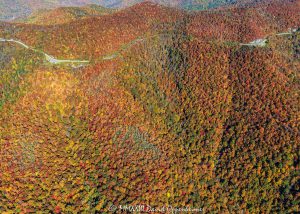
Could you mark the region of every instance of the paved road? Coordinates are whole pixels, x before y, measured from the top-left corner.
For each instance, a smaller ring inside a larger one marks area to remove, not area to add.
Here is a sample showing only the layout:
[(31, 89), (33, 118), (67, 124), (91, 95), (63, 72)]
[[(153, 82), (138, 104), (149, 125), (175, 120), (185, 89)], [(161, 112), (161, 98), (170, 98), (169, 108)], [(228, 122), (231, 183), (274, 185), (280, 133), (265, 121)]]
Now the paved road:
[(60, 64), (67, 63), (65, 64), (76, 63), (89, 63), (89, 61), (85, 60), (76, 60), (60, 59), (56, 59), (56, 58), (41, 51), (35, 49), (27, 45), (20, 41), (12, 39), (6, 39), (0, 38), (0, 42), (12, 42), (20, 45), (27, 49), (30, 49), (34, 51), (42, 53), (45, 57), (47, 61), (53, 64)]
[[(8, 39), (0, 38), (0, 42), (11, 42), (16, 43), (24, 47), (24, 48), (33, 50), (33, 51), (42, 53), (45, 57), (47, 61), (53, 64), (76, 64), (80, 64), (79, 67), (84, 66), (82, 65), (86, 64), (90, 62), (86, 60), (74, 60), (62, 59), (58, 59), (39, 50), (37, 50), (27, 45), (20, 41), (12, 39)], [(246, 46), (263, 47), (267, 45), (268, 39), (269, 38), (264, 38), (260, 39), (257, 39), (249, 43), (242, 43), (239, 45)], [(137, 38), (137, 39), (131, 42), (124, 47), (119, 50), (119, 52), (126, 49), (132, 45), (138, 42), (144, 41), (146, 39), (144, 38)], [(112, 53), (114, 54), (104, 56), (101, 60), (111, 60), (116, 58), (119, 57), (119, 53)], [(283, 35), (288, 35), (298, 31), (298, 29), (294, 29), (288, 32), (277, 33), (276, 35), (280, 36)]]

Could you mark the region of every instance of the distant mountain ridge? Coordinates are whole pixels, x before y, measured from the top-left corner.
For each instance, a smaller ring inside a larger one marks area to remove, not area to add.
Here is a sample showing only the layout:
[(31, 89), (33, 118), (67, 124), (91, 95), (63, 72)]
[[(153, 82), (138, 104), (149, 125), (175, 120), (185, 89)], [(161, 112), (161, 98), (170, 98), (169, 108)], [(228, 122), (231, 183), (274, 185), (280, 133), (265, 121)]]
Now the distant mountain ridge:
[[(98, 56), (102, 56), (119, 49), (122, 45), (127, 44), (132, 41), (153, 31), (161, 32), (161, 26), (167, 25), (177, 19), (179, 24), (184, 23), (184, 28), (193, 38), (197, 38), (203, 41), (236, 41), (242, 43), (248, 43), (258, 38), (263, 38), (271, 34), (278, 32), (285, 32), (290, 28), (294, 28), (299, 26), (300, 15), (299, 11), (298, 2), (265, 5), (248, 8), (240, 8), (230, 7), (218, 10), (208, 11), (202, 11), (191, 13), (184, 11), (147, 2), (143, 2), (107, 15), (100, 15), (83, 18), (60, 25), (54, 25), (47, 26), (47, 22), (37, 25), (33, 21), (33, 25), (29, 24), (0, 23), (0, 37), (5, 38), (14, 38), (24, 42), (33, 47), (42, 47), (44, 51), (54, 56), (62, 58), (73, 58), (71, 57), (86, 59)], [(53, 19), (54, 24), (62, 24), (56, 20)], [(51, 11), (61, 11), (61, 8)], [(65, 15), (62, 19), (66, 20)]]
[(88, 5), (80, 7), (61, 7), (54, 9), (42, 9), (32, 13), (31, 15), (25, 18), (21, 18), (14, 21), (16, 22), (29, 23), (34, 24), (47, 25), (62, 24), (66, 23), (80, 19), (82, 19), (94, 16), (106, 15), (111, 13), (115, 11), (114, 9), (107, 8), (93, 4), (92, 5)]
[[(96, 4), (104, 7), (111, 8), (122, 8), (131, 6), (138, 3), (145, 2), (145, 0), (0, 0), (0, 20), (13, 20), (22, 17), (26, 17), (36, 11), (42, 9), (51, 9), (61, 7), (79, 6), (83, 6), (89, 4)], [(149, 0), (151, 2), (167, 6), (176, 7), (191, 10), (200, 10), (214, 8), (225, 5), (237, 4), (246, 5), (262, 2), (268, 2), (281, 1), (279, 0)]]
[(40, 9), (52, 9), (60, 7), (81, 6), (92, 4), (102, 5), (103, 1), (99, 0), (0, 0), (0, 20), (11, 20), (22, 17), (25, 17)]

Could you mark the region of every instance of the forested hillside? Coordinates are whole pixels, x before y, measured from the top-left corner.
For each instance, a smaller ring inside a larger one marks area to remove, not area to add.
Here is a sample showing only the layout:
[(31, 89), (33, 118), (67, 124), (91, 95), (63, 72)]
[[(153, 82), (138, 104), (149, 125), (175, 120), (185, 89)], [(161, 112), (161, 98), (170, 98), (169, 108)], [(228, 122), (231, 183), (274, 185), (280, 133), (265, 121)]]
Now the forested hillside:
[[(69, 1), (61, 0), (0, 0), (0, 20), (13, 20), (21, 18), (25, 18), (33, 13), (39, 10), (52, 9), (62, 7), (72, 7), (84, 6), (90, 4), (94, 4), (108, 8), (124, 8), (132, 6), (135, 4), (145, 2), (150, 2), (160, 4), (166, 6), (180, 8), (187, 10), (206, 10), (214, 8), (218, 8), (226, 6), (234, 6), (232, 7), (241, 6), (252, 6), (258, 4), (266, 4), (270, 3), (270, 0), (67, 0)], [(286, 2), (297, 1), (299, 0), (271, 0), (271, 2)]]
[(81, 19), (98, 16), (110, 14), (114, 12), (114, 10), (112, 9), (103, 8), (103, 7), (95, 5), (87, 5), (89, 6), (79, 7), (65, 7), (49, 10), (40, 10), (25, 18), (13, 20), (15, 21), (13, 22), (26, 23), (42, 25), (48, 25), (63, 24), (67, 23)]
[(25, 42), (30, 45), (41, 49), (55, 56), (73, 58), (92, 58), (96, 60), (103, 55), (119, 50), (121, 46), (129, 43), (134, 40), (157, 31), (157, 22), (164, 22), (169, 23), (177, 20), (186, 19), (187, 32), (190, 36), (206, 41), (237, 42), (247, 42), (273, 34), (277, 32), (285, 32), (290, 28), (294, 28), (298, 27), (300, 18), (300, 7), (297, 7), (297, 1), (289, 4), (277, 3), (266, 6), (247, 8), (238, 8), (214, 11), (190, 13), (150, 3), (142, 3), (109, 15), (92, 17), (63, 25), (55, 26), (42, 26), (18, 24), (5, 24), (6, 28), (0, 31), (0, 37), (12, 37)]
[[(201, 209), (203, 213), (299, 213), (299, 170), (300, 132), (299, 128), (300, 50), (300, 12), (299, 1), (273, 1), (268, 4), (252, 4), (245, 7), (226, 7), (216, 10), (190, 12), (149, 3), (143, 3), (108, 14), (76, 19), (70, 22), (52, 24), (0, 23), (0, 213), (128, 213), (124, 206), (143, 206), (141, 213), (149, 213), (151, 208), (160, 210), (164, 207)], [(266, 39), (265, 46), (250, 45), (251, 40)], [(89, 63), (81, 64), (63, 61), (70, 59), (86, 59)], [(61, 59), (62, 63), (54, 63), (46, 58), (50, 55)]]

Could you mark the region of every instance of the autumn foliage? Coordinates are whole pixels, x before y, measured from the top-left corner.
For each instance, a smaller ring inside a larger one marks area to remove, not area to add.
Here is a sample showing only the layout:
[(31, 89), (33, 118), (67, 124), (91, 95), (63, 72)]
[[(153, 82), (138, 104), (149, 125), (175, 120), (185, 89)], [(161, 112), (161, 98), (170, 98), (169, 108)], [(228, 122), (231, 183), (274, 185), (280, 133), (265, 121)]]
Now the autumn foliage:
[[(266, 6), (188, 13), (151, 4), (142, 4), (108, 15), (80, 20), (65, 25), (43, 26), (18, 24), (14, 29), (12, 24), (1, 24), (2, 34), (7, 37), (11, 34), (33, 46), (40, 48), (54, 55), (64, 57), (86, 57), (91, 59), (91, 63), (85, 67), (73, 68), (67, 65), (48, 65), (38, 53), (18, 49), (15, 45), (1, 44), (1, 54), (0, 90), (0, 212), (33, 213), (40, 211), (55, 213), (108, 213), (111, 205), (149, 205), (157, 208), (165, 206), (202, 208), (206, 213), (299, 213), (299, 174), (299, 81), (299, 31), (283, 36), (275, 36), (277, 32), (299, 24), (297, 9), (292, 5), (271, 4)], [(270, 33), (267, 47), (256, 47), (240, 46), (240, 42), (262, 37)], [(101, 56), (115, 53), (117, 57), (104, 60)], [(268, 20), (262, 13), (275, 15), (276, 19)], [(285, 18), (290, 12), (293, 16), (290, 22)]]

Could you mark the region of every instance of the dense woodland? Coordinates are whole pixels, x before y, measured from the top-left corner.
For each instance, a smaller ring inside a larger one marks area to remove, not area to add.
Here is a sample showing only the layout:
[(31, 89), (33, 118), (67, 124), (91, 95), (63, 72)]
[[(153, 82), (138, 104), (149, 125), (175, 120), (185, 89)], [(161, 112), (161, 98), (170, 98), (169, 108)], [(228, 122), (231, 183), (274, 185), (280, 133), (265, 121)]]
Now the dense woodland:
[[(299, 143), (300, 35), (299, 31), (280, 36), (275, 34), (297, 28), (300, 24), (300, 12), (299, 1), (292, 1), (286, 4), (278, 3), (249, 7), (224, 9), (191, 13), (147, 3), (138, 5), (109, 14), (72, 21), (68, 23), (53, 25), (0, 23), (0, 38), (15, 38), (57, 57), (89, 59), (91, 64), (77, 69), (67, 65), (50, 65), (40, 53), (24, 49), (13, 43), (0, 43), (0, 212), (19, 213), (108, 213), (110, 205), (148, 205), (159, 208), (165, 206), (202, 208), (205, 213), (299, 213)], [(239, 42), (247, 42), (264, 37), (269, 39), (266, 47), (241, 46)], [(113, 54), (118, 57), (103, 61), (103, 56)]]
[(89, 18), (95, 16), (106, 15), (114, 12), (116, 10), (106, 8), (96, 5), (87, 5), (89, 6), (81, 7), (63, 7), (55, 9), (46, 9), (35, 12), (28, 17), (19, 18), (13, 21), (16, 22), (22, 22), (35, 24), (46, 25), (51, 25), (68, 23), (76, 20), (81, 19)]

